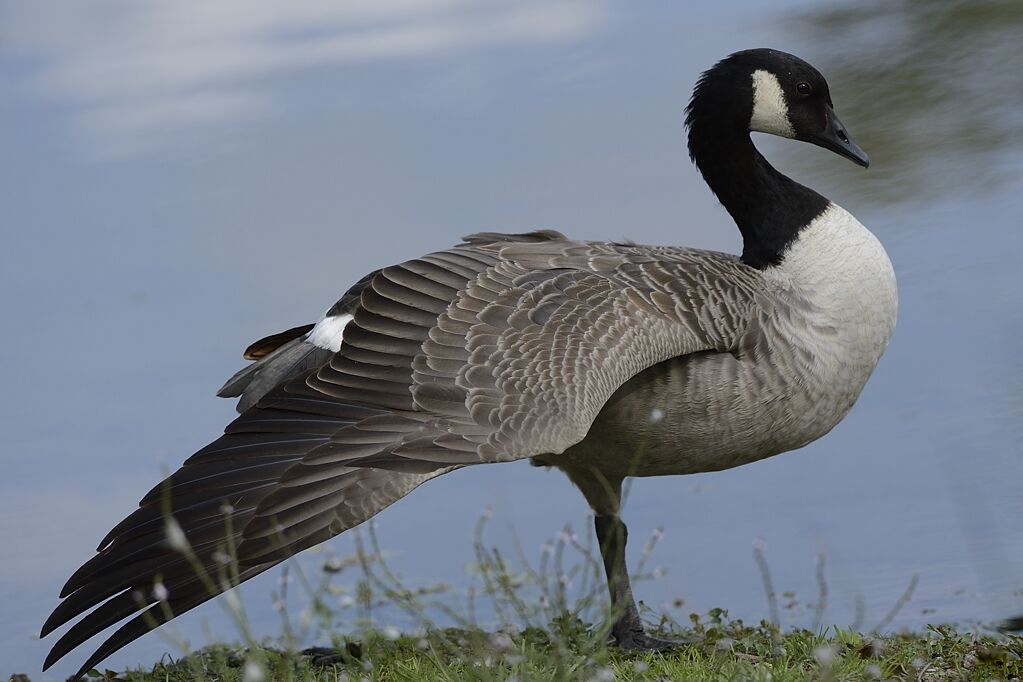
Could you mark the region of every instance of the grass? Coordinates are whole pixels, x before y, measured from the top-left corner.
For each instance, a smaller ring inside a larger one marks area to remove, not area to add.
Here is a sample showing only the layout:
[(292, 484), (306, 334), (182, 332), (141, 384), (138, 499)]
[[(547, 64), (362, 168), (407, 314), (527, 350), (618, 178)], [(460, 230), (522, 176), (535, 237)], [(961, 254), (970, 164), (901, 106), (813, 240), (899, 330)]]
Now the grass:
[(210, 647), (176, 661), (160, 662), (149, 671), (130, 671), (117, 675), (108, 672), (104, 679), (137, 682), (182, 682), (196, 680), (255, 682), (262, 680), (328, 681), (351, 680), (395, 681), (428, 680), (773, 680), (1008, 680), (1020, 678), (1023, 637), (998, 638), (960, 634), (947, 627), (932, 627), (925, 633), (875, 638), (844, 630), (822, 633), (799, 630), (780, 635), (775, 627), (765, 622), (750, 627), (720, 611), (713, 611), (686, 630), (697, 642), (666, 654), (627, 654), (605, 646), (594, 646), (593, 630), (580, 622), (568, 632), (559, 624), (513, 632), (487, 633), (481, 630), (445, 629), (395, 637), (393, 633), (364, 631), (345, 662), (324, 666), (314, 665), (307, 657), (272, 648), (233, 649), (221, 646)]
[[(567, 526), (555, 541), (545, 544), (534, 566), (516, 544), (514, 562), (483, 541), (488, 514), (477, 525), (471, 587), (463, 593), (442, 584), (410, 588), (389, 567), (370, 523), (366, 534), (356, 531), (356, 555), (324, 561), (317, 576), (306, 575), (296, 567), (284, 573), (273, 603), (282, 620), (282, 635), (274, 641), (255, 641), (236, 590), (219, 600), (237, 624), (243, 642), (235, 646), (215, 645), (194, 651), (168, 627), (158, 631), (181, 657), (167, 655), (150, 670), (92, 671), (99, 679), (139, 682), (289, 682), (359, 680), (759, 680), (961, 680), (1018, 680), (1023, 672), (1023, 636), (961, 633), (949, 626), (930, 626), (924, 632), (881, 635), (820, 627), (828, 595), (823, 556), (818, 562), (818, 592), (810, 629), (780, 630), (777, 600), (762, 546), (754, 547), (772, 619), (750, 626), (719, 608), (681, 623), (647, 610), (648, 628), (664, 636), (685, 638), (689, 643), (667, 653), (626, 653), (608, 645), (609, 610), (602, 568), (591, 537), (584, 546)], [(322, 665), (300, 650), (309, 641), (328, 642), (344, 654), (341, 661)], [(392, 627), (380, 628), (375, 618), (385, 608), (402, 610), (414, 626), (403, 633)], [(643, 549), (633, 580), (657, 578), (658, 571), (645, 568), (661, 534), (655, 531)], [(882, 631), (910, 598), (917, 581), (913, 577), (907, 590), (872, 632)], [(289, 613), (289, 585), (305, 594), (309, 605), (294, 620)], [(168, 538), (187, 556), (191, 551), (175, 523), (168, 523)], [(337, 577), (355, 575), (354, 585), (336, 585)], [(230, 581), (232, 570), (227, 565), (215, 582)], [(214, 576), (206, 576), (213, 590)]]

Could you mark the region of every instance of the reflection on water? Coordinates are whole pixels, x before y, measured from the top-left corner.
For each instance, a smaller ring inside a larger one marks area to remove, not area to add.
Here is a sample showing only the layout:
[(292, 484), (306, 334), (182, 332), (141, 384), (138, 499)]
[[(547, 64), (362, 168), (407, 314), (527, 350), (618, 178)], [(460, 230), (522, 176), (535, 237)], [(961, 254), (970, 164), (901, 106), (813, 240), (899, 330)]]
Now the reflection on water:
[[(880, 205), (909, 201), (938, 201), (949, 220), (965, 218), (971, 202), (984, 201), (996, 194), (1007, 196), (1019, 187), (1023, 174), (1019, 153), (1023, 150), (1023, 3), (1016, 0), (877, 0), (861, 3), (846, 3), (792, 14), (784, 20), (791, 33), (814, 42), (832, 86), (838, 112), (852, 126), (858, 142), (869, 152), (874, 163), (868, 173), (848, 173), (826, 155), (814, 154), (799, 157), (825, 184), (841, 182), (844, 192), (858, 200)], [(1023, 446), (1023, 363), (1016, 363), (1003, 378), (1004, 403), (993, 415)], [(1003, 336), (1018, 332), (1020, 315), (999, 313), (993, 322)], [(988, 265), (1004, 265), (1007, 260), (994, 255)], [(1003, 216), (1010, 224), (1021, 217)], [(979, 225), (960, 222), (974, 230)]]
[[(906, 542), (927, 558), (912, 570), (924, 570), (923, 590), (961, 583), (967, 574), (977, 575), (980, 601), (987, 601), (990, 614), (1011, 615), (1023, 574), (1015, 519), (1020, 512), (1019, 472), (1023, 424), (1023, 373), (1016, 353), (1023, 328), (1018, 264), (1021, 178), (1019, 159), (1023, 137), (1023, 3), (1015, 0), (880, 0), (802, 11), (785, 19), (784, 25), (795, 40), (806, 40), (831, 85), (837, 111), (872, 158), (870, 172), (850, 172), (825, 154), (811, 154), (788, 146), (778, 149), (812, 186), (858, 210), (887, 245), (900, 280), (900, 321), (894, 342), (864, 398), (901, 417), (887, 420), (889, 432), (877, 441), (891, 451), (876, 479), (901, 481), (892, 516)], [(948, 596), (928, 604), (922, 620), (971, 617), (984, 610), (978, 604), (959, 606)], [(873, 429), (885, 429), (886, 417), (878, 415), (860, 425), (865, 437)], [(882, 571), (892, 578), (909, 568), (886, 565)]]
[[(814, 42), (836, 100), (836, 107), (874, 163), (869, 173), (850, 174), (856, 190), (872, 201), (889, 202), (906, 198), (929, 199), (950, 192), (970, 192), (997, 188), (1013, 170), (1023, 137), (1023, 2), (1015, 0), (878, 0), (845, 4), (798, 14), (786, 21), (793, 35)], [(837, 174), (832, 160), (818, 155), (811, 158), (821, 175)]]

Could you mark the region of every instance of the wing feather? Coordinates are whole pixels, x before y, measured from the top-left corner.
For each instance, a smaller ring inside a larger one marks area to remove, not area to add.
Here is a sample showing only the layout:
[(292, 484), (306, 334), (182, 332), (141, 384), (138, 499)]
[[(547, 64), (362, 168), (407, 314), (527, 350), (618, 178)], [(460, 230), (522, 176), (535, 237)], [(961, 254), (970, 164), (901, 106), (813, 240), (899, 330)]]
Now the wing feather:
[[(165, 615), (149, 596), (157, 579), (171, 591), (166, 605), (180, 614), (230, 586), (217, 583), (212, 591), (165, 536), (167, 513), (180, 525), (203, 571), (212, 576), (224, 571), (223, 550), (236, 548), (236, 569), (244, 580), (365, 520), (427, 480), (461, 466), (558, 453), (583, 438), (603, 404), (632, 376), (666, 359), (706, 350), (731, 351), (748, 325), (761, 292), (760, 274), (730, 256), (688, 250), (568, 241), (556, 232), (517, 235), (477, 234), (457, 247), (373, 272), (349, 290), (328, 314), (351, 314), (339, 353), (302, 349), (301, 327), (267, 339), (257, 350), (262, 358), (229, 382), (228, 393), (246, 391), (259, 376), (278, 382), (272, 390), (258, 389), (259, 401), (226, 427), (224, 435), (188, 458), (182, 468), (148, 493), (137, 510), (108, 532), (95, 555), (70, 578), (43, 634), (86, 612), (55, 644), (46, 666), (107, 627), (135, 613), (90, 657), (83, 670), (148, 631), (147, 619), (163, 622)], [(286, 359), (272, 371), (274, 358)]]

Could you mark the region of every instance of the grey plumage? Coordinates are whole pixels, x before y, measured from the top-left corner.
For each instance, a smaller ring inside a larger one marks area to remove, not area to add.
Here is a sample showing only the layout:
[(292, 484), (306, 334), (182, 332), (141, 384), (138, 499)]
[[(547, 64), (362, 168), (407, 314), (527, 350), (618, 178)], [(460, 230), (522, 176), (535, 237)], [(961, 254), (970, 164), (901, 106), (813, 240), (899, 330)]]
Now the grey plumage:
[[(231, 506), (232, 537), (244, 572), (263, 571), (286, 557), (353, 527), (433, 476), (467, 465), (539, 456), (539, 462), (576, 470), (573, 480), (585, 477), (585, 452), (561, 463), (556, 456), (582, 441), (602, 410), (607, 424), (616, 424), (627, 395), (611, 400), (620, 387), (667, 381), (669, 394), (697, 379), (674, 377), (743, 352), (744, 343), (754, 348), (777, 307), (759, 272), (730, 255), (687, 249), (569, 241), (555, 234), (539, 241), (533, 233), (524, 237), (493, 235), (380, 271), (364, 285), (341, 351), (335, 355), (295, 338), (236, 375), (221, 393), (258, 381), (274, 381), (317, 359), (320, 365), (278, 386), (227, 428), (225, 435), (190, 458), (182, 468), (144, 497), (140, 509), (105, 538), (98, 555), (70, 580), (63, 594), (68, 597), (46, 625), (47, 632), (109, 596), (121, 595), (94, 612), (110, 615), (83, 621), (54, 646), (58, 657), (110, 623), (137, 610), (132, 591), (148, 593), (159, 574), (179, 607), (209, 597), (184, 558), (166, 554), (161, 502), (167, 495), (171, 512), (212, 574), (218, 567), (212, 555), (224, 545), (224, 502)], [(607, 478), (649, 473), (624, 453), (619, 466), (604, 467)], [(619, 441), (598, 421), (596, 440)], [(626, 414), (624, 422), (649, 423), (648, 414)], [(663, 402), (680, 405), (692, 403), (681, 394)], [(141, 623), (123, 633), (134, 637), (146, 630)]]
[(331, 354), (328, 350), (316, 347), (301, 337), (288, 341), (237, 372), (217, 392), (217, 396), (228, 398), (238, 397), (237, 409), (240, 414), (253, 406), (270, 391), (286, 381), (325, 364)]
[[(632, 597), (624, 561), (626, 529), (618, 516), (623, 478), (725, 469), (805, 445), (830, 430), (850, 409), (886, 346), (895, 323), (896, 295), (892, 267), (878, 241), (847, 212), (774, 172), (758, 154), (749, 160), (772, 201), (804, 202), (781, 216), (810, 216), (809, 222), (790, 224), (793, 234), (773, 235), (756, 252), (758, 268), (733, 255), (685, 248), (573, 241), (552, 230), (518, 234), (476, 233), (452, 248), (372, 272), (350, 288), (319, 322), (257, 341), (246, 354), (255, 361), (228, 380), (218, 395), (239, 398), (239, 416), (212, 442), (143, 498), (138, 509), (109, 532), (93, 557), (69, 579), (42, 635), (87, 612), (53, 647), (46, 666), (118, 620), (132, 616), (85, 664), (82, 672), (148, 630), (147, 617), (163, 622), (163, 610), (151, 593), (158, 579), (168, 590), (167, 604), (176, 615), (214, 596), (165, 534), (168, 514), (179, 525), (205, 573), (223, 574), (226, 551), (233, 549), (242, 580), (364, 521), (429, 479), (469, 465), (525, 459), (564, 470), (593, 507), (613, 600), (624, 611), (611, 632), (622, 647), (659, 648), (667, 644), (644, 634)], [(736, 218), (757, 217), (754, 205), (744, 199)], [(770, 62), (790, 55), (761, 50), (754, 58)], [(845, 155), (866, 156), (846, 138)], [(757, 237), (754, 225), (744, 232), (748, 241)], [(776, 92), (771, 106), (785, 107)]]

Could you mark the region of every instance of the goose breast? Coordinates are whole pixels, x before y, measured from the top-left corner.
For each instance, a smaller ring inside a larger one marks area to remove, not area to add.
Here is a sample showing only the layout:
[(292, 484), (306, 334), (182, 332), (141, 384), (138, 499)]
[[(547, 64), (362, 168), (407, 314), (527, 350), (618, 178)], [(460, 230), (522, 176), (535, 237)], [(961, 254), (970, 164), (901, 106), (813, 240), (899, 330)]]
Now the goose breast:
[(877, 239), (850, 214), (834, 204), (802, 232), (781, 263), (763, 271), (762, 307), (732, 352), (705, 352), (667, 360), (640, 373), (620, 388), (599, 413), (586, 438), (561, 456), (559, 465), (592, 467), (609, 474), (647, 476), (693, 473), (730, 468), (804, 446), (829, 432), (851, 409), (887, 345), (895, 325), (897, 306), (896, 280), (890, 261)]

